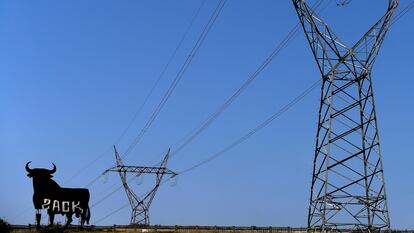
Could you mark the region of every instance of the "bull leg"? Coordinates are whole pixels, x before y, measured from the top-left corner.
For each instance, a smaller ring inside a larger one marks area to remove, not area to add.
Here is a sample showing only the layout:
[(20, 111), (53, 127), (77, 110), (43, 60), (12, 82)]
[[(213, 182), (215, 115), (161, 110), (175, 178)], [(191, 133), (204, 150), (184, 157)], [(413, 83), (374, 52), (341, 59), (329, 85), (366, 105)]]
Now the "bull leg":
[(81, 214), (81, 219), (80, 217), (81, 222), (80, 220), (81, 224), (81, 229), (83, 229), (84, 224), (86, 220), (87, 215), (86, 208)]
[(84, 229), (83, 228), (85, 222), (85, 218), (82, 214), (81, 217), (81, 219), (80, 224), (81, 222), (80, 227), (80, 229)]
[(66, 213), (67, 221), (65, 225), (65, 229), (66, 227), (67, 229), (72, 222), (72, 213)]
[(54, 220), (54, 216), (55, 216), (53, 212), (52, 211), (48, 211), (49, 217), (49, 225), (53, 225)]
[(36, 209), (36, 228), (39, 229), (40, 229), (41, 214), (41, 209)]

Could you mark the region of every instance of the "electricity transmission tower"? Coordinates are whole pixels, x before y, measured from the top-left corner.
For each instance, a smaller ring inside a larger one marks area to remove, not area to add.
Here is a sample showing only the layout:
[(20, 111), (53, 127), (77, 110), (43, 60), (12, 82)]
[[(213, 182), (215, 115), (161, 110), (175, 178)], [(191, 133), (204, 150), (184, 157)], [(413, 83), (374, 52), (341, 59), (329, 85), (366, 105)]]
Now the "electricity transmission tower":
[(398, 0), (389, 0), (388, 7), (385, 13), (362, 37), (356, 44), (351, 47), (346, 46), (332, 30), (315, 12), (304, 0), (292, 0), (322, 76), (322, 85), (320, 98), (319, 119), (317, 130), (316, 145), (313, 163), (313, 171), (308, 219), (308, 231), (338, 231), (347, 230), (367, 232), (376, 232), (389, 229), (390, 224), (379, 139), (371, 75), (371, 71), (398, 4)]
[[(105, 174), (108, 172), (118, 172), (122, 183), (126, 192), (129, 201), (132, 209), (132, 213), (130, 223), (133, 225), (149, 225), (149, 208), (154, 198), (155, 194), (159, 187), (161, 182), (164, 175), (170, 175), (170, 179), (178, 174), (166, 168), (169, 157), (170, 149), (167, 153), (164, 158), (159, 167), (128, 166), (123, 165), (121, 158), (115, 146), (114, 146), (116, 161), (116, 166), (113, 167), (106, 170), (103, 174)], [(156, 183), (152, 190), (146, 194), (141, 198), (137, 196), (133, 190), (129, 187), (127, 177), (127, 173), (136, 173), (135, 177), (141, 176), (145, 174), (156, 174)]]

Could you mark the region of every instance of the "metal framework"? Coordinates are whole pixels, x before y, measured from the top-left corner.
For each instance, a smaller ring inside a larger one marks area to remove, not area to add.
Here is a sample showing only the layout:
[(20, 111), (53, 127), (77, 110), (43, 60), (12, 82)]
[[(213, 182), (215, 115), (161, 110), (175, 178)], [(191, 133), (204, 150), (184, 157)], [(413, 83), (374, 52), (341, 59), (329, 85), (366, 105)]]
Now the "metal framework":
[(315, 12), (304, 0), (292, 0), (322, 76), (322, 85), (320, 98), (319, 119), (316, 138), (316, 145), (313, 164), (313, 171), (308, 219), (308, 231), (348, 231), (377, 232), (390, 229), (390, 221), (387, 203), (380, 144), (374, 100), (371, 73), (373, 65), (385, 36), (390, 26), (392, 18), (398, 4), (398, 0), (390, 0), (386, 12), (362, 37), (356, 44), (351, 47), (346, 46), (332, 30)]
[[(115, 146), (114, 147), (115, 154), (116, 160), (116, 166), (113, 167), (106, 170), (103, 174), (110, 172), (118, 172), (122, 183), (126, 192), (129, 201), (132, 209), (130, 224), (133, 225), (144, 225), (148, 226), (150, 224), (149, 219), (149, 209), (152, 202), (154, 198), (155, 194), (159, 187), (164, 175), (171, 175), (170, 178), (176, 176), (177, 174), (166, 167), (169, 158), (170, 148), (161, 163), (159, 167), (128, 166), (123, 165), (122, 159), (117, 150)], [(136, 173), (135, 178), (145, 174), (156, 174), (156, 183), (152, 190), (146, 194), (141, 198), (136, 195), (134, 191), (129, 187), (127, 179), (127, 173)]]

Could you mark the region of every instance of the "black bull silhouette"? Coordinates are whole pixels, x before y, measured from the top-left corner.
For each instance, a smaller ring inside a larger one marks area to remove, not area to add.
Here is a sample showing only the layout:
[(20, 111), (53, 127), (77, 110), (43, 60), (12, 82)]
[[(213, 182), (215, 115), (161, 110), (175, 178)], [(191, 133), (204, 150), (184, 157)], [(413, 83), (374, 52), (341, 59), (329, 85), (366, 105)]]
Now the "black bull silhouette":
[(90, 210), (88, 204), (90, 196), (88, 189), (74, 188), (61, 188), (55, 181), (51, 179), (56, 171), (56, 167), (53, 163), (53, 169), (51, 170), (39, 168), (31, 169), (28, 165), (32, 162), (28, 162), (25, 167), (28, 174), (27, 176), (33, 178), (33, 189), (34, 187), (33, 203), (36, 210), (36, 223), (37, 227), (40, 227), (41, 213), (41, 209), (47, 209), (49, 217), (50, 224), (53, 224), (55, 214), (66, 215), (67, 221), (65, 227), (71, 225), (73, 213), (78, 218), (80, 217), (81, 226), (82, 228), (85, 222), (89, 225), (90, 215)]

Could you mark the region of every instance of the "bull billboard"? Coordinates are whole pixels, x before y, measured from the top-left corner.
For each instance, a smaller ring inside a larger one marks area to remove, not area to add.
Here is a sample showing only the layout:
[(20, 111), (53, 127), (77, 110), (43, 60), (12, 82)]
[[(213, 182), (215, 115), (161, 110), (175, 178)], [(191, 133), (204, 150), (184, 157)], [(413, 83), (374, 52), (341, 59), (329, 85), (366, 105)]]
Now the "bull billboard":
[(32, 162), (28, 162), (25, 167), (26, 171), (28, 172), (27, 176), (32, 178), (34, 191), (33, 198), (33, 204), (36, 211), (36, 225), (39, 229), (41, 218), (41, 210), (46, 209), (49, 216), (49, 223), (53, 224), (55, 214), (65, 215), (67, 220), (65, 227), (71, 225), (73, 213), (78, 218), (80, 218), (81, 226), (82, 228), (85, 223), (89, 224), (90, 217), (89, 200), (90, 197), (89, 190), (84, 188), (65, 188), (61, 187), (52, 179), (53, 175), (56, 171), (56, 165), (52, 163), (53, 167), (51, 170), (42, 168), (30, 168), (29, 165)]

